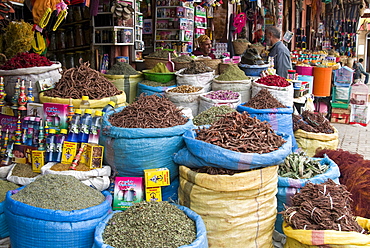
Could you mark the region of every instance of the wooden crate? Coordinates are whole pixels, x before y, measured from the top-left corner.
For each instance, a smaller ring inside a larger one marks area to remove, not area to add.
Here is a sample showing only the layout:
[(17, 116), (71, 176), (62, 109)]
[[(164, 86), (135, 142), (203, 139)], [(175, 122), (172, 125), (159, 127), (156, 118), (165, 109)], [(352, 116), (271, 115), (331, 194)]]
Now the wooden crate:
[(348, 116), (351, 112), (350, 108), (345, 108), (347, 109), (343, 108), (332, 108), (331, 112), (333, 113), (340, 114), (348, 114)]
[(332, 113), (331, 116), (331, 122), (336, 123), (349, 124), (350, 118), (350, 114), (340, 113)]

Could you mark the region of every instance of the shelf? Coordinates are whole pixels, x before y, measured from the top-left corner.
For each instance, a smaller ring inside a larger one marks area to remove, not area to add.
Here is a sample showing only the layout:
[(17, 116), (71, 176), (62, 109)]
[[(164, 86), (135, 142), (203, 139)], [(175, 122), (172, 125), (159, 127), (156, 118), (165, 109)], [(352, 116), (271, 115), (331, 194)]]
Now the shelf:
[(90, 45), (86, 45), (86, 46), (77, 47), (62, 49), (54, 50), (50, 50), (48, 51), (52, 53), (67, 52), (72, 51), (83, 50), (90, 49)]
[(157, 31), (177, 31), (181, 29), (179, 29), (157, 29)]
[(134, 43), (93, 43), (93, 45), (98, 46), (113, 45), (134, 45)]
[(133, 29), (133, 27), (117, 26), (104, 26), (100, 27), (95, 27), (95, 30), (102, 30), (111, 29), (109, 30), (118, 29)]
[(80, 21), (68, 23), (64, 23), (63, 22), (62, 27), (73, 26), (79, 24), (88, 23), (91, 21), (89, 20), (82, 20)]
[(158, 43), (161, 42), (179, 42), (188, 43), (193, 41), (189, 41), (177, 40), (156, 40), (154, 41)]

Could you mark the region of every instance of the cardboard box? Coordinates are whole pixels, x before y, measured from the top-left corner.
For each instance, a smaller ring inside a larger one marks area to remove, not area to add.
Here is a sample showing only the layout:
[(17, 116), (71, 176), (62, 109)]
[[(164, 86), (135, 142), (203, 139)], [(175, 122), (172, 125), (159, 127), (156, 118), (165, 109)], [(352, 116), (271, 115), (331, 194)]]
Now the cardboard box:
[(350, 120), (350, 114), (338, 113), (332, 113), (331, 115), (331, 119), (330, 121), (334, 123), (336, 123), (349, 124)]
[(42, 103), (27, 103), (27, 115), (30, 116), (36, 116), (42, 118), (44, 121), (45, 119), (43, 105)]
[(156, 169), (150, 169), (144, 170), (145, 182), (145, 187), (149, 188), (150, 187), (155, 187), (166, 186), (170, 185), (170, 180), (169, 169), (165, 168), (158, 168)]
[(44, 158), (45, 151), (33, 150), (32, 153), (32, 170), (37, 173), (41, 173), (41, 169), (43, 165), (44, 167), (45, 161), (45, 156)]
[(150, 202), (153, 201), (159, 202), (163, 200), (162, 199), (161, 187), (148, 187), (145, 189), (146, 193), (146, 201)]
[(90, 167), (90, 169), (102, 168), (103, 155), (104, 151), (104, 146), (92, 143), (87, 143), (84, 151), (82, 154), (80, 162), (85, 164)]
[(116, 177), (115, 180), (114, 192), (113, 203), (113, 210), (124, 210), (130, 207), (135, 203), (141, 202), (143, 199), (143, 177)]
[(62, 159), (61, 163), (66, 164), (71, 164), (74, 158), (77, 153), (78, 147), (78, 143), (74, 142), (64, 141), (63, 145), (62, 154)]
[(68, 127), (67, 118), (69, 113), (68, 104), (49, 103), (45, 103), (43, 104), (44, 108), (44, 119), (47, 123), (50, 129), (56, 129), (58, 134), (60, 130), (61, 129), (68, 129)]
[(32, 152), (33, 150), (37, 150), (37, 147), (30, 146), (24, 145), (18, 145), (14, 144), (13, 147), (13, 161), (16, 163), (32, 164)]
[(351, 109), (350, 108), (344, 109), (346, 108), (332, 108), (332, 115), (333, 113), (338, 114), (344, 114), (349, 115), (351, 113)]

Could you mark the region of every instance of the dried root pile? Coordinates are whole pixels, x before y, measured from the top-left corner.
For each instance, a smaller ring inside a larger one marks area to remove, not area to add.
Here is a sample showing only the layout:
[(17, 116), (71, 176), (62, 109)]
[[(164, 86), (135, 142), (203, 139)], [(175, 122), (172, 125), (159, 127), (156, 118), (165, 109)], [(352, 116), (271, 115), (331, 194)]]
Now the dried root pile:
[(237, 170), (227, 169), (223, 168), (219, 168), (208, 166), (203, 166), (205, 167), (197, 168), (190, 168), (194, 171), (200, 173), (206, 173), (212, 175), (234, 175), (234, 174), (243, 172), (245, 171)]
[(155, 95), (145, 96), (142, 93), (139, 98), (134, 102), (128, 106), (124, 108), (121, 112), (113, 114), (109, 119), (110, 123), (114, 126), (125, 128), (166, 128), (175, 126), (180, 125), (184, 125), (188, 120), (183, 116), (181, 111), (170, 101), (166, 98)]
[(213, 124), (208, 128), (200, 128), (196, 130), (197, 135), (196, 139), (204, 141), (233, 151), (247, 153), (256, 153), (260, 154), (264, 153), (268, 153), (276, 150), (286, 142), (283, 138), (275, 133), (270, 124), (266, 121), (262, 122), (255, 117), (253, 118), (247, 113), (245, 112), (241, 114), (237, 112), (231, 112), (233, 113), (228, 113), (222, 118)]
[(89, 62), (85, 62), (79, 66), (68, 69), (63, 71), (61, 79), (56, 83), (54, 88), (47, 91), (45, 91), (45, 96), (53, 97), (66, 98), (80, 99), (84, 96), (89, 96), (90, 99), (94, 100), (98, 100), (103, 98), (117, 95), (122, 94), (122, 91), (118, 90), (116, 86), (106, 78), (97, 71), (91, 68)]
[(320, 184), (316, 184), (308, 183), (302, 188), (300, 192), (295, 194), (292, 199), (292, 207), (290, 207), (283, 212), (285, 222), (293, 228), (295, 229), (314, 230), (325, 230), (348, 231), (352, 231), (367, 234), (367, 231), (365, 230), (356, 222), (351, 210), (351, 203), (350, 192), (347, 191), (346, 186), (337, 184), (329, 178), (327, 182)]
[(322, 113), (316, 113), (309, 111), (305, 111), (304, 110), (301, 116), (297, 115), (293, 115), (293, 130), (296, 131), (299, 129), (301, 129), (307, 132), (320, 133), (324, 133), (329, 134), (334, 133), (334, 129), (332, 125), (330, 124), (329, 120), (325, 118)]
[(256, 109), (262, 109), (281, 108), (286, 108), (286, 106), (285, 106), (281, 103), (273, 96), (271, 94), (267, 89), (262, 89), (252, 98), (246, 103), (242, 106), (244, 106)]

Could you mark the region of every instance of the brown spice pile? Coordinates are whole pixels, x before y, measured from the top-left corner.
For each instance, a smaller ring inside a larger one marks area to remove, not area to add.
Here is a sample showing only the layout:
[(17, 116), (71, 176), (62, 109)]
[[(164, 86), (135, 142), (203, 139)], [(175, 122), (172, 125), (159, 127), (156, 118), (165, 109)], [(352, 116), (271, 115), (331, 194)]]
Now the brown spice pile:
[(197, 61), (197, 62), (193, 60), (193, 62), (192, 60), (184, 71), (182, 71), (182, 74), (199, 74), (208, 72), (212, 72), (213, 71), (210, 67), (206, 66), (206, 64), (200, 61)]
[(285, 222), (294, 229), (317, 230), (355, 231), (356, 232), (367, 234), (368, 232), (361, 227), (356, 221), (352, 213), (350, 204), (351, 204), (350, 192), (347, 191), (346, 186), (337, 184), (329, 178), (325, 183), (319, 184), (308, 183), (297, 193), (292, 198), (292, 207), (290, 207), (283, 212)]
[[(71, 164), (67, 164), (57, 163), (50, 168), (50, 169), (56, 171), (69, 171), (70, 169)], [(86, 164), (82, 163), (77, 163), (79, 164), (75, 167), (76, 171), (88, 171), (91, 169)]]
[(84, 96), (88, 96), (91, 100), (98, 100), (107, 97), (115, 96), (123, 93), (119, 90), (118, 90), (116, 86), (106, 78), (97, 71), (91, 68), (89, 62), (85, 62), (79, 66), (68, 69), (63, 71), (61, 79), (56, 83), (54, 88), (49, 90), (45, 91), (44, 96), (65, 98), (80, 99)]
[(125, 128), (165, 128), (172, 127), (180, 125), (187, 123), (188, 119), (184, 117), (182, 113), (168, 98), (162, 97), (155, 95), (146, 96), (142, 93), (139, 98), (134, 102), (128, 106), (124, 108), (121, 112), (112, 114), (109, 119), (109, 122), (114, 126)]
[(246, 103), (242, 106), (244, 106), (256, 109), (263, 109), (282, 108), (286, 108), (286, 106), (285, 106), (281, 103), (273, 96), (271, 94), (267, 89), (262, 89), (253, 97)]
[(307, 132), (320, 133), (324, 133), (329, 134), (334, 133), (334, 129), (332, 125), (330, 124), (329, 120), (325, 118), (325, 116), (321, 113), (317, 113), (306, 110), (304, 111), (303, 111), (301, 116), (293, 114), (293, 130), (296, 131), (299, 129), (301, 129)]
[(246, 112), (241, 113), (235, 112), (225, 114), (225, 116), (213, 124), (208, 128), (200, 128), (196, 130), (197, 135), (196, 139), (204, 141), (233, 151), (247, 153), (256, 153), (260, 154), (264, 153), (268, 153), (276, 150), (286, 142), (282, 137), (276, 134), (267, 121), (262, 122), (255, 117), (253, 118)]

